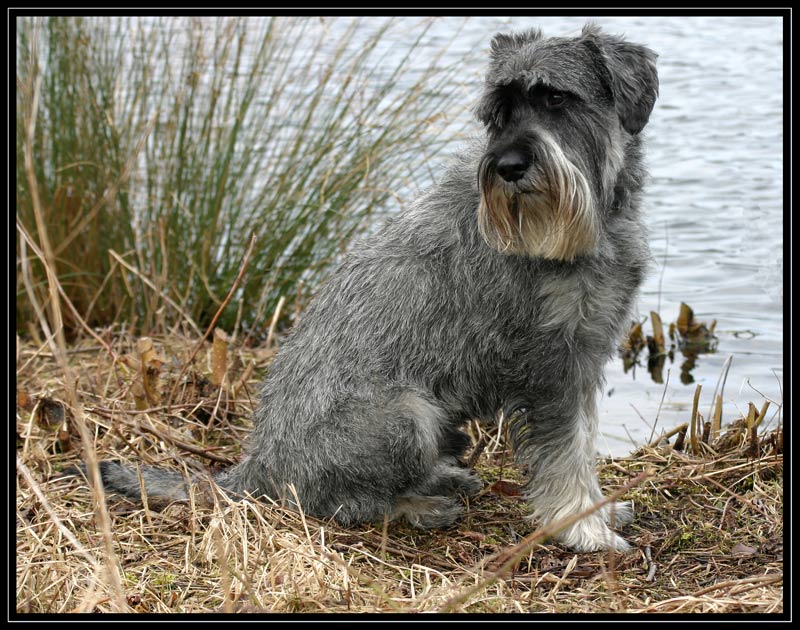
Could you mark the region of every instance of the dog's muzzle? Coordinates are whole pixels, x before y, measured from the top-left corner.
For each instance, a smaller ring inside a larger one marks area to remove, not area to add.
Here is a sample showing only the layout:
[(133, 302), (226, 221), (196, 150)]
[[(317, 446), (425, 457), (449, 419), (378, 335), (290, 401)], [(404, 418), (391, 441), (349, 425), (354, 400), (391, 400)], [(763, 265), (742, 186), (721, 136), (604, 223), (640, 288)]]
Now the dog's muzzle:
[(530, 157), (520, 150), (513, 149), (506, 152), (497, 159), (495, 169), (498, 175), (507, 182), (515, 182), (519, 180), (523, 177), (530, 166), (532, 161)]
[(502, 253), (570, 261), (580, 255), (591, 253), (597, 245), (599, 221), (589, 180), (579, 167), (568, 158), (553, 137), (544, 131), (537, 135), (535, 152), (513, 147), (498, 154), (487, 153), (480, 162), (478, 176), (481, 197), (478, 215), (480, 232), (487, 244)]

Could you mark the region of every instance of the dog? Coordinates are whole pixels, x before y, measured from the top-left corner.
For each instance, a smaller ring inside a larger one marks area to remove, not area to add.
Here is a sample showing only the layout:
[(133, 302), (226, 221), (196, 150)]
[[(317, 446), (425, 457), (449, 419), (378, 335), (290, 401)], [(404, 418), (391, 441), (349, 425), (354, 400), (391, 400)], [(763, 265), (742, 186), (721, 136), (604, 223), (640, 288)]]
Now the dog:
[[(640, 208), (644, 178), (642, 134), (659, 92), (655, 52), (588, 24), (576, 38), (544, 37), (538, 29), (494, 36), (483, 92), (474, 111), (486, 133), (457, 156), (438, 183), (375, 234), (360, 241), (320, 289), (269, 367), (244, 460), (215, 477), (219, 487), (235, 494), (280, 498), (318, 517), (334, 519), (343, 526), (403, 517), (419, 528), (446, 528), (464, 512), (461, 495), (470, 496), (481, 490), (481, 479), (459, 461), (470, 442), (462, 429), (472, 418), (490, 421), (503, 411), (516, 457), (530, 476), (524, 488), (534, 519), (544, 526), (582, 512), (603, 498), (595, 471), (595, 443), (598, 423), (597, 396), (604, 383), (603, 371), (627, 322), (651, 256)], [(633, 519), (630, 503), (609, 505), (560, 530), (556, 539), (576, 551), (629, 550), (629, 543), (610, 529)], [(185, 500), (188, 491), (179, 474), (142, 466), (147, 495)], [(134, 497), (141, 496), (138, 473), (116, 462), (100, 462), (105, 488)]]

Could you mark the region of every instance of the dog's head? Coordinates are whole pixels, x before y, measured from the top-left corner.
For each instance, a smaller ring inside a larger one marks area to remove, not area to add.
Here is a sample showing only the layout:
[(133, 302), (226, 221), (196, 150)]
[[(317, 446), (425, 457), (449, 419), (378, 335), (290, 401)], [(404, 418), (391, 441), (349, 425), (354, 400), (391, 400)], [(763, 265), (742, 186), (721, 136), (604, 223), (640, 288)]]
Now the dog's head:
[(491, 44), (491, 60), (482, 97), (475, 112), (487, 131), (488, 145), (479, 167), (478, 178), (481, 194), (478, 224), (487, 243), (502, 252), (569, 261), (596, 249), (603, 220), (602, 212), (612, 204), (615, 184), (633, 138), (645, 127), (655, 102), (659, 86), (655, 65), (656, 54), (647, 48), (606, 34), (594, 25), (587, 25), (578, 38), (543, 38), (539, 30), (496, 35)]

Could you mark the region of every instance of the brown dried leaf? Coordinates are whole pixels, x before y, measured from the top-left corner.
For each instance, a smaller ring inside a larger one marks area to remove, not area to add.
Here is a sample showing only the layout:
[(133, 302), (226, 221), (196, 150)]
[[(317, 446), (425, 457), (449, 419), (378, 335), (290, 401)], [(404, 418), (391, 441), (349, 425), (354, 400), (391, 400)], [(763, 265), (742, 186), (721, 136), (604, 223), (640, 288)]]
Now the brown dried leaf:
[(758, 553), (757, 549), (749, 546), (742, 543), (737, 543), (731, 550), (731, 554), (736, 555), (753, 555)]
[(59, 401), (46, 397), (40, 398), (35, 420), (38, 425), (44, 428), (51, 428), (60, 425), (65, 421), (67, 414), (65, 405)]
[(694, 315), (692, 309), (686, 304), (682, 302), (680, 305), (680, 309), (677, 324), (678, 330), (681, 336), (685, 337), (694, 324)]
[(659, 353), (665, 351), (665, 339), (663, 329), (663, 325), (659, 314), (654, 311), (650, 311), (650, 316), (653, 329), (653, 342)]
[(644, 347), (646, 343), (642, 328), (642, 324), (636, 321), (632, 326), (626, 338), (623, 340), (622, 347), (623, 352), (635, 355)]
[(131, 387), (130, 391), (134, 398), (135, 406), (137, 410), (143, 410), (149, 407), (144, 386), (142, 382), (136, 381)]
[[(158, 387), (160, 370), (165, 360), (157, 355), (154, 348), (152, 339), (145, 337), (138, 339), (136, 345), (141, 371), (142, 392), (134, 393), (135, 397), (140, 398), (144, 397), (149, 405), (157, 405), (160, 401)], [(141, 401), (137, 400), (137, 408)]]
[(486, 534), (478, 532), (467, 530), (460, 530), (459, 535), (465, 538), (478, 541), (482, 541), (486, 538)]
[(17, 395), (17, 406), (23, 409), (29, 410), (33, 408), (33, 401), (32, 397), (28, 394), (26, 390), (19, 388), (18, 387), (16, 391)]
[(217, 386), (221, 386), (225, 374), (227, 369), (227, 354), (229, 339), (226, 333), (220, 328), (215, 328), (211, 356), (211, 382)]
[(143, 337), (137, 340), (136, 345), (137, 352), (143, 365), (146, 365), (154, 359), (156, 355), (153, 345), (152, 339), (147, 337)]
[(62, 454), (73, 450), (73, 446), (69, 429), (69, 426), (67, 422), (64, 422), (58, 430), (57, 437)]
[(493, 483), (490, 489), (494, 494), (505, 496), (510, 496), (514, 497), (518, 496), (522, 496), (522, 486), (519, 484), (502, 480)]

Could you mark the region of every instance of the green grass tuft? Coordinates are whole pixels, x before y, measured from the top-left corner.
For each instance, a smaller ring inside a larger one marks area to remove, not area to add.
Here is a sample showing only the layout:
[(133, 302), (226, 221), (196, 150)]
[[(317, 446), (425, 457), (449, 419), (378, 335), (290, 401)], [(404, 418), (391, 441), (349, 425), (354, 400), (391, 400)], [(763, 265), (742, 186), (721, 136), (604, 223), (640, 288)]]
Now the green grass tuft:
[[(319, 282), (348, 243), (367, 228), (374, 214), (397, 208), (399, 196), (431, 181), (427, 163), (443, 147), (444, 118), (463, 111), (452, 85), (455, 74), (432, 56), (420, 72), (421, 42), (431, 22), (424, 20), (397, 51), (397, 24), (391, 21), (325, 20), (318, 18), (17, 18), (17, 221), (40, 243), (23, 156), (27, 125), (35, 114), (34, 155), (35, 181), (56, 260), (56, 273), (70, 301), (91, 326), (105, 326), (121, 319), (144, 334), (189, 321), (201, 329), (209, 324), (233, 284), (252, 235), (257, 243), (243, 282), (217, 324), (230, 331), (237, 327), (262, 336), (282, 295), (284, 321)], [(30, 278), (37, 299), (46, 303), (46, 273), (39, 260), (31, 259)], [(33, 319), (33, 308), (20, 280), (17, 298), (18, 330)], [(80, 324), (67, 312), (65, 326), (74, 333)], [(17, 275), (24, 274), (18, 229)]]

